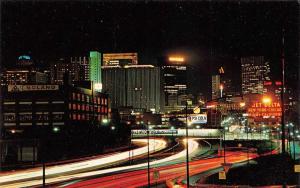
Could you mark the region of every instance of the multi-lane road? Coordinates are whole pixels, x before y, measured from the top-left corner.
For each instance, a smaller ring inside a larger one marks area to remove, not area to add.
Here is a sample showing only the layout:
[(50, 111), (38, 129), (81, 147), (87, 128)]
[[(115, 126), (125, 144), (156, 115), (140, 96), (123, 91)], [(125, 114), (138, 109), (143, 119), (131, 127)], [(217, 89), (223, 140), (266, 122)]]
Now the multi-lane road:
[[(147, 177), (147, 169), (121, 173), (93, 179), (80, 182), (65, 186), (65, 187), (72, 188), (103, 187), (139, 187), (144, 186), (148, 184)], [(182, 180), (184, 180), (186, 175), (186, 166), (184, 162), (179, 164), (170, 165), (154, 168), (151, 169), (151, 185), (155, 184), (156, 182), (161, 183), (161, 182), (174, 185), (176, 184), (180, 186), (181, 185), (183, 186)], [(189, 166), (189, 170), (190, 176), (204, 172), (213, 169), (218, 168), (222, 166), (223, 159), (219, 158), (212, 158), (210, 159), (202, 159), (195, 161), (190, 162)], [(244, 152), (226, 152), (226, 163), (235, 163), (242, 162), (247, 160), (247, 154)], [(155, 179), (154, 176), (154, 171), (158, 171), (159, 177)], [(256, 154), (250, 154), (249, 159), (256, 157)]]
[[(49, 180), (58, 177), (73, 176), (71, 175), (105, 167), (109, 165), (128, 160), (129, 151), (124, 151), (126, 152), (114, 153), (110, 155), (100, 156), (99, 158), (95, 158), (82, 161), (65, 164), (57, 165), (46, 168), (46, 179)], [(6, 173), (0, 173), (0, 187), (17, 187), (38, 185), (42, 183), (41, 179), (42, 177), (42, 172), (41, 168), (34, 168), (30, 169), (10, 172)], [(151, 153), (157, 151), (167, 148), (167, 144), (165, 140), (159, 139), (149, 139), (149, 149)], [(147, 139), (140, 139), (132, 141), (137, 142), (146, 145), (146, 146), (135, 149), (130, 152), (132, 156), (130, 157), (135, 157), (147, 154), (148, 150)], [(33, 183), (27, 184), (27, 182), (35, 182)]]
[[(118, 162), (123, 162), (128, 160), (128, 151), (127, 151), (104, 156), (94, 159), (48, 167), (46, 170), (46, 184), (57, 187), (138, 187), (147, 185), (147, 162), (143, 161), (141, 163), (132, 165), (106, 168), (102, 168)], [(181, 151), (163, 158), (150, 162), (151, 171), (150, 169), (151, 184), (158, 183), (176, 184), (181, 185), (183, 180), (185, 179), (186, 171), (185, 156), (186, 158), (186, 150), (185, 148)], [(39, 186), (42, 184), (41, 173), (41, 169), (34, 169), (25, 170), (2, 174), (0, 174), (0, 187), (10, 188), (11, 187), (22, 187)], [(223, 160), (222, 158), (218, 157), (203, 159), (196, 157), (196, 160), (190, 161), (189, 168), (190, 177), (191, 176), (213, 169), (221, 167)], [(241, 151), (231, 152), (227, 151), (226, 154), (226, 162), (233, 163), (243, 162), (243, 161), (247, 160), (247, 153)], [(149, 146), (150, 152), (158, 151), (167, 148), (167, 143), (161, 139), (150, 139)], [(189, 153), (191, 156), (197, 156), (198, 153), (206, 149), (199, 144), (199, 142), (195, 139), (189, 139)], [(149, 147), (145, 146), (134, 150), (133, 156), (140, 156), (146, 154)], [(147, 143), (147, 139), (139, 139), (139, 143)], [(250, 159), (257, 156), (254, 154), (249, 154)], [(154, 172), (156, 175), (154, 178)]]

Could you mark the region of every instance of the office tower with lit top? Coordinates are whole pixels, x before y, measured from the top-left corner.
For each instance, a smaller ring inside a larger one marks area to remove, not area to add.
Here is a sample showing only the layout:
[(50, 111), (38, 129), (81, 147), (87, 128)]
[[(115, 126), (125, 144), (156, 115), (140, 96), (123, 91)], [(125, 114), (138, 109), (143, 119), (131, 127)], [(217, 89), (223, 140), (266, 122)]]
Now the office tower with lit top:
[(269, 63), (265, 61), (263, 56), (253, 56), (249, 57), (242, 57), (241, 60), (241, 64), (242, 84), (242, 92), (244, 95), (247, 94), (262, 94), (264, 89), (264, 81), (268, 81), (271, 79), (269, 78), (270, 68)]
[(101, 53), (100, 53), (96, 51), (92, 51), (91, 50), (89, 59), (90, 67), (90, 72), (89, 77), (90, 75), (90, 80), (92, 83), (93, 84), (92, 87), (95, 87), (96, 90), (101, 91), (102, 87), (101, 70)]
[(48, 75), (43, 71), (39, 70), (39, 69), (33, 62), (33, 61), (30, 56), (26, 55), (23, 55), (18, 57), (18, 59), (14, 68), (3, 68), (1, 78), (1, 85), (5, 85), (24, 84), (44, 84), (48, 82), (49, 80)]
[(136, 53), (104, 53), (103, 56), (103, 66), (111, 66), (122, 65), (120, 66), (129, 65), (137, 65), (138, 63), (138, 54)]
[(159, 64), (161, 68), (163, 76), (164, 84), (165, 106), (165, 111), (172, 111), (181, 110), (184, 106), (186, 101), (187, 83), (187, 76), (186, 69), (187, 71), (186, 63), (184, 57), (178, 56), (171, 56), (167, 57), (163, 57), (159, 59)]

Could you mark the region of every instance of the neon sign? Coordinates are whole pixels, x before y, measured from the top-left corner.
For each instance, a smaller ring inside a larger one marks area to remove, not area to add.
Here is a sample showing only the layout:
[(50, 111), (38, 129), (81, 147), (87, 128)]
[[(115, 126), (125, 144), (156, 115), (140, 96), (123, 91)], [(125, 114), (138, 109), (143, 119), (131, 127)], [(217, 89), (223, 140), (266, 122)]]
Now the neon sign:
[(268, 104), (259, 102), (256, 102), (255, 104), (254, 102), (250, 108), (248, 108), (248, 115), (251, 117), (260, 117), (264, 118), (269, 117), (281, 117), (281, 113), (282, 111), (281, 106), (279, 102), (273, 102)]

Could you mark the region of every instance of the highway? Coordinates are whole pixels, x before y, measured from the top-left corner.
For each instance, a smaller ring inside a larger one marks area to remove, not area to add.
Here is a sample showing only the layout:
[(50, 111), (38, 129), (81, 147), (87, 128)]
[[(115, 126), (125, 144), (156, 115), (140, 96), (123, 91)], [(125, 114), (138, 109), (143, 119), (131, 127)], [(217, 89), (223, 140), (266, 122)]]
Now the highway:
[[(50, 184), (54, 183), (61, 182), (69, 181), (75, 179), (80, 179), (95, 176), (117, 173), (129, 171), (136, 170), (147, 167), (147, 163), (141, 163), (143, 164), (138, 164), (134, 165), (119, 167), (105, 169), (81, 173), (60, 175), (59, 176), (51, 177), (46, 179), (46, 183)], [(25, 187), (36, 186), (41, 185), (42, 181), (41, 179), (37, 180), (30, 180), (19, 182), (7, 184), (6, 183), (5, 188), (21, 187)], [(150, 165), (153, 166), (169, 162), (173, 160), (176, 160), (180, 158), (184, 158), (186, 154), (186, 149), (185, 149), (180, 152), (174, 155), (158, 160), (151, 162)], [(189, 152), (190, 154), (196, 151), (198, 151), (197, 150), (199, 146), (198, 142), (193, 139), (189, 139)]]
[[(124, 151), (126, 152), (115, 153), (111, 155), (106, 155), (103, 157), (96, 158), (88, 160), (66, 164), (51, 166), (46, 168), (46, 175), (47, 179), (53, 177), (63, 176), (89, 171), (110, 165), (119, 162), (127, 160), (129, 155), (129, 151)], [(19, 187), (26, 186), (25, 182), (28, 181), (36, 180), (34, 185), (38, 185), (42, 183), (42, 172), (41, 168), (30, 168), (32, 169), (22, 170), (6, 173), (0, 173), (0, 187), (9, 187), (11, 183), (15, 186), (12, 187)], [(165, 140), (159, 139), (149, 139), (149, 148), (151, 153), (157, 151), (164, 149), (168, 146)], [(148, 152), (148, 146), (144, 146), (133, 150), (133, 157), (144, 155)], [(137, 139), (132, 141), (142, 144), (147, 144), (147, 139)], [(20, 182), (17, 186), (13, 183)]]
[[(101, 184), (101, 187), (139, 187), (147, 185), (147, 169), (135, 171), (129, 172), (116, 174), (112, 175), (93, 179), (76, 183), (67, 186), (65, 187), (72, 188), (86, 188), (99, 187)], [(186, 175), (186, 166), (184, 162), (179, 164), (169, 165), (155, 168), (155, 169), (151, 168), (151, 184), (155, 184), (157, 182), (166, 182), (170, 185), (171, 184), (175, 185), (176, 184), (183, 187), (182, 180), (184, 180)], [(202, 159), (195, 161), (190, 162), (190, 176), (210, 170), (215, 168), (219, 168), (223, 162), (223, 158), (214, 158), (210, 159)], [(247, 159), (247, 154), (244, 152), (227, 152), (226, 155), (227, 159), (226, 160), (227, 163), (236, 163), (248, 160)], [(153, 170), (159, 171), (159, 178), (156, 180), (153, 179)], [(255, 154), (250, 154), (249, 157), (251, 159), (258, 156)]]
[[(84, 172), (72, 171), (74, 173), (62, 173), (47, 177), (46, 182), (49, 185), (55, 185), (55, 187), (68, 187), (73, 188), (78, 187), (139, 187), (147, 185), (147, 163), (142, 163), (133, 165), (110, 168), (98, 170), (89, 170)], [(185, 186), (181, 183), (185, 179), (186, 173), (186, 164), (183, 162), (186, 156), (186, 149), (185, 149), (178, 153), (155, 161), (150, 161), (151, 175), (151, 184), (157, 183), (165, 183), (180, 186)], [(196, 156), (195, 161), (190, 161), (190, 176), (192, 176), (216, 168), (220, 168), (223, 162), (223, 158), (218, 157), (205, 159), (197, 158)], [(10, 181), (5, 184), (4, 188), (38, 186), (42, 184), (41, 176), (37, 179), (20, 178), (19, 181)], [(239, 163), (247, 160), (247, 153), (242, 151), (228, 151), (226, 154), (226, 163)], [(189, 139), (189, 153), (194, 155), (200, 152), (202, 148), (195, 139)], [(159, 178), (155, 180), (153, 178), (153, 171), (159, 171)], [(257, 154), (249, 153), (249, 159), (257, 157)], [(156, 143), (152, 149), (158, 150)], [(150, 149), (151, 147), (151, 143), (154, 143), (154, 139), (150, 141)], [(128, 151), (126, 152), (126, 159), (128, 159)], [(161, 140), (158, 142), (165, 146)], [(159, 140), (155, 138), (155, 142)], [(63, 184), (59, 182), (67, 182)]]

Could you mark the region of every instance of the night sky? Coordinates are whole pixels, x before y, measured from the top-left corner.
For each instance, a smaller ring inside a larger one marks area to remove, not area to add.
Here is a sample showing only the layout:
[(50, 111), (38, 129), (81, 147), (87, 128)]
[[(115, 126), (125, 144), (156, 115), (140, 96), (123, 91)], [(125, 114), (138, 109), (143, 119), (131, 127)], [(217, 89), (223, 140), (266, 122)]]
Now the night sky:
[(208, 2), (165, 2), (161, 1), (153, 2), (145, 2), (137, 1), (113, 3), (96, 1), (86, 2), (81, 1), (73, 2), (69, 1), (59, 2), (32, 1), (1, 1), (1, 63), (5, 66), (13, 65), (19, 55), (30, 54), (36, 62), (46, 62), (60, 57), (81, 56), (87, 56), (90, 50), (97, 50), (101, 52), (139, 52), (139, 64), (156, 64), (157, 57), (172, 53), (181, 54), (187, 57), (190, 68), (189, 80), (191, 92), (209, 92), (210, 75), (217, 70), (217, 67), (223, 65), (227, 73), (233, 75), (235, 85), (240, 83), (240, 56), (263, 55), (271, 64), (272, 78), (278, 78), (280, 56), (282, 48), (281, 41), (283, 28), (285, 28), (285, 50), (290, 79), (296, 79), (293, 72), (298, 65), (298, 34), (299, 26), (298, 11), (299, 7), (297, 2), (226, 2), (217, 3), (216, 1)]

